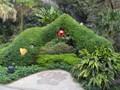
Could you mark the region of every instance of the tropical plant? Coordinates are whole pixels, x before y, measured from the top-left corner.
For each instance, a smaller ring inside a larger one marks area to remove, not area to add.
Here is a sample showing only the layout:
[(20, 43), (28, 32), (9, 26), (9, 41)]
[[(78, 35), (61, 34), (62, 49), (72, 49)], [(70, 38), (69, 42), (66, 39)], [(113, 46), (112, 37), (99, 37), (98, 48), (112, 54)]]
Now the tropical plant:
[(0, 2), (0, 18), (3, 19), (3, 23), (4, 22), (9, 19), (13, 19), (11, 20), (16, 21), (17, 12), (16, 9), (15, 10), (13, 4), (9, 3)]
[(36, 2), (33, 1), (35, 0), (15, 0), (15, 2), (13, 2), (18, 13), (19, 13), (18, 16), (18, 17), (20, 21), (20, 32), (24, 31), (23, 30), (24, 25), (25, 21), (24, 23), (24, 17), (25, 17), (30, 13), (28, 12), (32, 11), (33, 7), (36, 6)]
[(1, 0), (3, 1), (0, 1), (0, 43), (5, 43), (9, 41), (8, 38), (10, 38), (10, 36), (12, 36), (14, 32), (14, 26), (12, 25), (17, 19), (17, 12), (15, 8), (14, 9), (14, 5), (4, 0), (5, 1)]
[(76, 65), (73, 69), (73, 71), (72, 71), (74, 76), (79, 80), (81, 80), (83, 85), (85, 86), (87, 90), (105, 90), (109, 88), (110, 88), (111, 83), (113, 82), (115, 77), (118, 73), (120, 69), (120, 56), (119, 54), (114, 52), (110, 49), (101, 47), (102, 48), (96, 49), (93, 53), (89, 53), (86, 49), (80, 51), (81, 55), (81, 59), (80, 63)]
[(62, 14), (62, 11), (59, 9), (57, 9), (52, 6), (51, 7), (50, 9), (42, 8), (38, 9), (36, 13), (37, 13), (36, 16), (37, 16), (41, 19), (38, 20), (43, 23), (45, 25), (49, 24)]

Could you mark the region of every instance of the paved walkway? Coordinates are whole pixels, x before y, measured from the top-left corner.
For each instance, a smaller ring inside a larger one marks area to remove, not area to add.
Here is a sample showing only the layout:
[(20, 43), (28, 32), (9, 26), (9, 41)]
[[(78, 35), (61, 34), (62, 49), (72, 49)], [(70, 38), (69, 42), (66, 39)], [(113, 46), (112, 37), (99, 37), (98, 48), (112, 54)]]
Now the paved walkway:
[[(43, 71), (29, 76), (19, 80), (7, 85), (9, 87), (13, 88), (17, 88), (17, 90), (84, 90), (80, 85), (79, 83), (74, 82), (73, 78), (72, 77), (68, 72), (61, 70), (46, 70), (48, 71)], [(0, 87), (0, 90), (16, 90), (14, 89), (1, 89)]]
[(14, 89), (10, 88), (0, 85), (0, 90), (17, 90), (19, 89)]

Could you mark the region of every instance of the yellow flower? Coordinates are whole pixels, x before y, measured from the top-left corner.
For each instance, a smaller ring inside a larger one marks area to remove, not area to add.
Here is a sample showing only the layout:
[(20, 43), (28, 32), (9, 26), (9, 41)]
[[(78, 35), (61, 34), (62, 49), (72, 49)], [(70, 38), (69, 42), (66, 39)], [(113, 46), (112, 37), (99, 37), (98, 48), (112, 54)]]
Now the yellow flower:
[(27, 53), (27, 49), (23, 48), (20, 48), (20, 53), (21, 55), (25, 55)]

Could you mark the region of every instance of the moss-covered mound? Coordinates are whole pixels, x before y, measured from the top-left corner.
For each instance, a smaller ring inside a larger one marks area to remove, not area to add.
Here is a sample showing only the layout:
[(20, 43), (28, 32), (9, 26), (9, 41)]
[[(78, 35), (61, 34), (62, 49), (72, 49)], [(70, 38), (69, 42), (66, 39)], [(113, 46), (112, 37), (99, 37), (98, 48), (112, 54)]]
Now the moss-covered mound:
[[(14, 63), (14, 64), (21, 65), (28, 65), (35, 62), (35, 58), (38, 53), (40, 48), (46, 43), (55, 38), (56, 38), (57, 31), (61, 29), (61, 28), (65, 30), (65, 33), (69, 32), (70, 36), (74, 39), (76, 43), (80, 50), (81, 49), (85, 48), (89, 50), (87, 51), (94, 51), (96, 45), (96, 47), (104, 46), (108, 48), (112, 48), (112, 44), (106, 39), (97, 35), (91, 30), (87, 28), (84, 26), (79, 25), (73, 18), (66, 14), (63, 14), (53, 22), (45, 27), (39, 28), (41, 27), (38, 27), (30, 28), (21, 33), (13, 42), (12, 44), (11, 44), (7, 47), (1, 50), (0, 55), (0, 61), (4, 62), (3, 63), (3, 65), (10, 65)], [(28, 50), (27, 54), (23, 56), (21, 55), (19, 49), (22, 48), (26, 48)], [(31, 47), (32, 45), (34, 46), (33, 48)]]

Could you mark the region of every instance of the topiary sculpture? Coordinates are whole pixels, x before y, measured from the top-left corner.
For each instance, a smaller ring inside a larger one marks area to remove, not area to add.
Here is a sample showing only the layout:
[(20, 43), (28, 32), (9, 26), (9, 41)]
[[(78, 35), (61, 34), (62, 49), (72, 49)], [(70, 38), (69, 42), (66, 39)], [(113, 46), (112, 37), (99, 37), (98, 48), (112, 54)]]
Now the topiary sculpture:
[[(89, 51), (92, 52), (96, 49), (94, 48), (97, 47), (103, 46), (109, 48), (113, 48), (111, 42), (104, 38), (95, 34), (94, 32), (83, 25), (79, 25), (72, 17), (66, 14), (63, 14), (50, 24), (44, 27), (35, 27), (27, 29), (18, 36), (15, 39), (9, 46), (1, 50), (0, 55), (0, 61), (3, 62), (3, 65), (7, 66), (12, 64), (13, 62), (16, 65), (29, 65), (34, 63), (36, 59), (36, 55), (39, 53), (39, 49), (48, 42), (55, 38), (56, 38), (57, 32), (61, 28), (65, 30), (65, 34), (68, 31), (71, 37), (72, 35), (73, 41), (74, 39), (79, 49), (81, 49), (85, 48)], [(27, 51), (28, 52), (24, 55), (21, 55), (19, 49), (21, 48), (25, 48)]]

